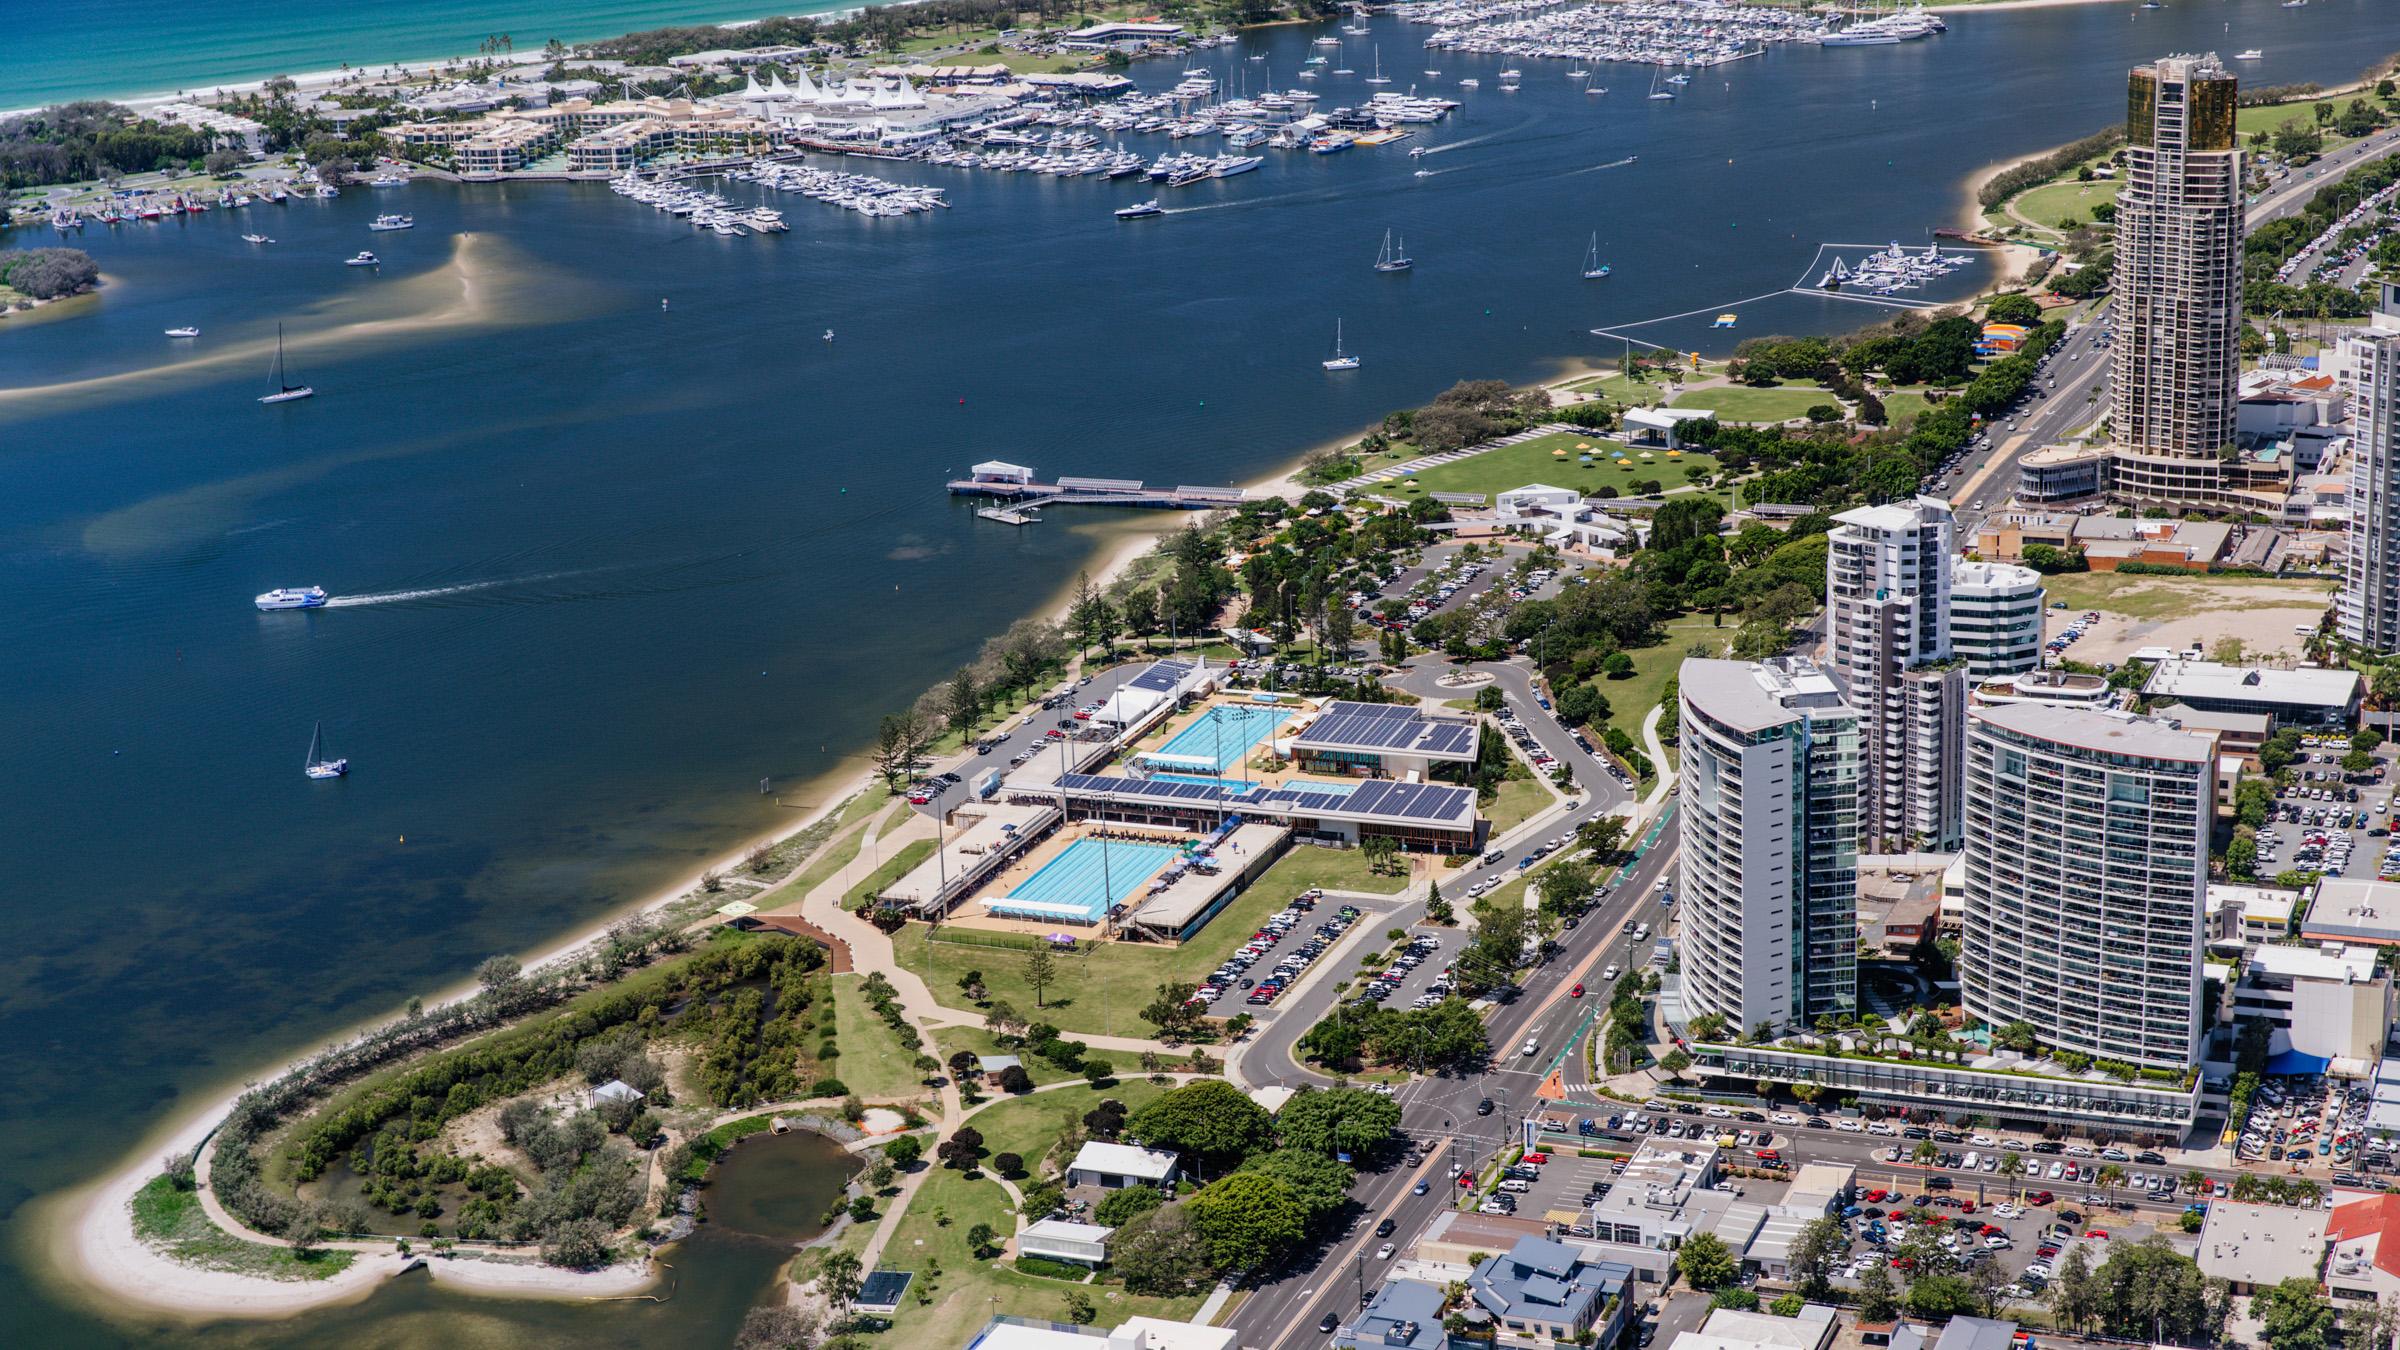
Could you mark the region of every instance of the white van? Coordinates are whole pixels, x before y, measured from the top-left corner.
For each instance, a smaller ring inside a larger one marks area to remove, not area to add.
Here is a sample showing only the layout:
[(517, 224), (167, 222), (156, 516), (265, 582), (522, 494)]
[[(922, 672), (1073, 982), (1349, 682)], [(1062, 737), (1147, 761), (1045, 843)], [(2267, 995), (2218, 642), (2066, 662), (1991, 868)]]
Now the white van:
[(1499, 1183), (1499, 1190), (1520, 1194), (1527, 1193), (1532, 1189), (1532, 1183), (1525, 1180), (1510, 1178)]

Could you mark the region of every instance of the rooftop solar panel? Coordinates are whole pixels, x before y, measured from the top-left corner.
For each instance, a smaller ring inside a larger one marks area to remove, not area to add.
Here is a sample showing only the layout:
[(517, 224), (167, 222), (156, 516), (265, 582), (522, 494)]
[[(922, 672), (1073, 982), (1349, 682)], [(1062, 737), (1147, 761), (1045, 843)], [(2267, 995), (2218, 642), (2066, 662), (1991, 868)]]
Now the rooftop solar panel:
[(1130, 687), (1159, 692), (1171, 692), (1192, 669), (1190, 665), (1174, 662), (1159, 662), (1153, 664), (1127, 682)]

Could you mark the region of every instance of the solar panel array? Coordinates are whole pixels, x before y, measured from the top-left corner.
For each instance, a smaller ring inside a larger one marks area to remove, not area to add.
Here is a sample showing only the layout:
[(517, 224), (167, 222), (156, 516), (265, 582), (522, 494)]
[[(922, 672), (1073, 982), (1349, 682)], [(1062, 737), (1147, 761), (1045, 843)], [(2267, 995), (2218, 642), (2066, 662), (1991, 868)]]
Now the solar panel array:
[(1338, 701), (1330, 703), (1314, 723), (1296, 739), (1299, 747), (1324, 746), (1349, 749), (1364, 748), (1400, 753), (1465, 756), (1474, 751), (1477, 726), (1472, 722), (1454, 719), (1430, 719), (1407, 705), (1372, 704)]
[(1473, 792), (1466, 788), (1433, 784), (1411, 784), (1385, 780), (1367, 780), (1346, 795), (1278, 789), (1260, 795), (1255, 787), (1246, 793), (1206, 784), (1092, 774), (1071, 773), (1059, 776), (1058, 785), (1069, 793), (1144, 798), (1163, 804), (1198, 807), (1243, 803), (1248, 810), (1259, 806), (1279, 806), (1306, 814), (1339, 813), (1436, 824), (1454, 824), (1472, 818)]
[(1127, 682), (1127, 687), (1158, 692), (1172, 692), (1177, 688), (1183, 678), (1189, 675), (1193, 668), (1189, 663), (1161, 662), (1154, 663)]

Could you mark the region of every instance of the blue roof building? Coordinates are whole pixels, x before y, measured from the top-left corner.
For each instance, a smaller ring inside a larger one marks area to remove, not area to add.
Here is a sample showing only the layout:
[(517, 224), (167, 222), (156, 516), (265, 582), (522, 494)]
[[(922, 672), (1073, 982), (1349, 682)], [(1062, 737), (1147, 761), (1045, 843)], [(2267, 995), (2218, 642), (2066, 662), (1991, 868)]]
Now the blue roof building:
[(1626, 1311), (1624, 1293), (1632, 1275), (1631, 1267), (1618, 1263), (1594, 1263), (1583, 1260), (1575, 1249), (1546, 1238), (1524, 1237), (1506, 1254), (1487, 1258), (1469, 1277), (1471, 1296), (1508, 1331), (1543, 1341), (1568, 1341), (1587, 1330), (1595, 1330), (1601, 1343), (1613, 1342)]
[(1354, 1322), (1337, 1330), (1333, 1342), (1337, 1350), (1444, 1350), (1448, 1342), (1443, 1316), (1444, 1290), (1434, 1285), (1415, 1280), (1395, 1279), (1385, 1282)]

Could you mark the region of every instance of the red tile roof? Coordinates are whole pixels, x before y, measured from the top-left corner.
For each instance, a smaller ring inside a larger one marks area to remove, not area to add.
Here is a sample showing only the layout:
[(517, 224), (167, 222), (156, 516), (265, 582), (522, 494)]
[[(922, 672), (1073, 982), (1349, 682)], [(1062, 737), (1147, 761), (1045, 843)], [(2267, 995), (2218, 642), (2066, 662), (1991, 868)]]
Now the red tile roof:
[(2400, 1278), (2400, 1195), (2387, 1194), (2338, 1206), (2332, 1212), (2327, 1231), (2327, 1237), (2336, 1243), (2369, 1236), (2379, 1236), (2375, 1256), (2375, 1265), (2387, 1274)]

